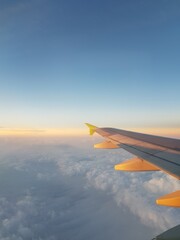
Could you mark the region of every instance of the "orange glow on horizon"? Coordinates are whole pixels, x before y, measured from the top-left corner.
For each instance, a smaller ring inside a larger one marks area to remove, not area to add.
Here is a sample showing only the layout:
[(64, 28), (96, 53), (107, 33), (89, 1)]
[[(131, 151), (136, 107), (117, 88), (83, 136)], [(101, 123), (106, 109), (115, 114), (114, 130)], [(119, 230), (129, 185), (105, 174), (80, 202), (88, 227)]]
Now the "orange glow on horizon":
[[(84, 136), (88, 135), (88, 130), (85, 126), (84, 128), (67, 128), (47, 129), (49, 128), (43, 129), (34, 129), (28, 128), (30, 129), (18, 128), (0, 128), (0, 136)], [(126, 127), (126, 130), (138, 132), (145, 133), (153, 135), (164, 136), (178, 138), (180, 138), (180, 128), (129, 128), (127, 129)]]
[(132, 128), (128, 130), (133, 131), (134, 131), (147, 134), (161, 136), (176, 138), (180, 138), (180, 128)]
[(33, 129), (9, 128), (1, 128), (0, 131), (0, 136), (81, 136), (87, 134), (87, 133), (86, 129), (72, 128), (67, 128), (49, 129)]

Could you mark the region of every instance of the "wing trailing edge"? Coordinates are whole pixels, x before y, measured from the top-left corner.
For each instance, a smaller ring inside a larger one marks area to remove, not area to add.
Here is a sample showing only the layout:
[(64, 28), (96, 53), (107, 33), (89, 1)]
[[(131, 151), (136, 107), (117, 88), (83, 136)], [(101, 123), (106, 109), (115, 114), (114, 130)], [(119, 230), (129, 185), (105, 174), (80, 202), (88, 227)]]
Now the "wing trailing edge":
[[(161, 170), (171, 175), (179, 180), (180, 178), (180, 139), (174, 139), (161, 137), (133, 132), (128, 131), (119, 129), (109, 128), (100, 128), (90, 124), (86, 123), (90, 131), (90, 135), (92, 135), (96, 132), (107, 140), (105, 142), (99, 143), (94, 145), (95, 148), (108, 149), (122, 148), (136, 156), (135, 158), (125, 161), (119, 164), (115, 165), (115, 170), (126, 171), (156, 171)], [(159, 205), (174, 207), (180, 207), (180, 191), (175, 191), (177, 192), (170, 193), (157, 199), (156, 202)]]
[[(90, 124), (86, 124), (90, 130), (90, 135), (92, 135), (95, 131), (107, 140), (105, 142), (93, 145), (96, 148), (101, 148), (106, 149), (121, 147), (127, 151), (135, 155), (136, 157), (132, 159), (123, 162), (119, 164), (115, 165), (115, 170), (128, 171), (154, 171), (161, 170), (173, 176), (179, 180), (180, 178), (180, 139), (173, 139), (139, 133), (127, 131), (119, 129), (109, 128), (98, 128)], [(157, 199), (156, 202), (159, 205), (171, 207), (180, 207), (180, 191), (176, 191), (165, 195)], [(180, 225), (179, 225), (161, 234), (152, 240), (180, 240)]]

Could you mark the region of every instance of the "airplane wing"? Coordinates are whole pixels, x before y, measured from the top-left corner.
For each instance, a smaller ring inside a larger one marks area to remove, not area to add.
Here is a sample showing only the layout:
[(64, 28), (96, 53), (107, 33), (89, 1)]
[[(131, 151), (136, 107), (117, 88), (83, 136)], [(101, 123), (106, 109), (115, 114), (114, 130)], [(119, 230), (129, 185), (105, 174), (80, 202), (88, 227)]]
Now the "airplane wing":
[(180, 238), (180, 225), (178, 225), (166, 231), (159, 235), (155, 238), (152, 240), (179, 240)]
[[(144, 134), (112, 128), (99, 128), (90, 124), (86, 123), (90, 131), (90, 135), (93, 135), (95, 132), (102, 136), (106, 139), (104, 142), (93, 145), (96, 148), (111, 149), (122, 148), (137, 156), (131, 159), (115, 165), (115, 170), (126, 171), (157, 171), (161, 170), (169, 174), (179, 180), (180, 178), (180, 139), (175, 139)], [(156, 200), (157, 204), (166, 206), (175, 207), (180, 207), (180, 191), (176, 191), (161, 197)]]

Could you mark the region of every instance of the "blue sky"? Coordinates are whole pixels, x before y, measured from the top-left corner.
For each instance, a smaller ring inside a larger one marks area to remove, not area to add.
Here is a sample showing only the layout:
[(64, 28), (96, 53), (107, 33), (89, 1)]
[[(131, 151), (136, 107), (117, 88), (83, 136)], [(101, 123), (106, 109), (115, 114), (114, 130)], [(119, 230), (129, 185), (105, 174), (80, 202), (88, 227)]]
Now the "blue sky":
[(101, 126), (130, 127), (180, 127), (180, 113), (179, 109), (180, 101), (180, 73), (179, 69), (180, 55), (180, 30), (179, 26), (180, 18), (180, 1), (137, 1), (75, 0), (59, 0), (18, 1), (1, 1), (0, 6), (0, 113), (1, 117), (0, 126), (10, 128), (74, 128), (82, 127), (84, 122), (88, 121)]

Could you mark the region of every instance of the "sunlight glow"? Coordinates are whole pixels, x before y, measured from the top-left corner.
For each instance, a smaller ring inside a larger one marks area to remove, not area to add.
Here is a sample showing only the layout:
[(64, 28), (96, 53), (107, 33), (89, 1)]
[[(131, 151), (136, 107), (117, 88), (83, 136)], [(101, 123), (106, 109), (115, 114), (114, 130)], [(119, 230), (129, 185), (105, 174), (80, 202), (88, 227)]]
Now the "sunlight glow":
[[(0, 128), (0, 136), (78, 136), (89, 135), (88, 130), (85, 126), (84, 128), (60, 128), (54, 129), (56, 128), (50, 129), (37, 129), (25, 128), (27, 129), (21, 128)], [(127, 130), (137, 132), (145, 133), (154, 135), (165, 136), (175, 138), (180, 138), (180, 128), (131, 128), (127, 129), (124, 130)]]
[(180, 138), (180, 128), (132, 128), (134, 129), (129, 129), (127, 130), (133, 131), (140, 132), (142, 133), (154, 135), (167, 137), (178, 138)]
[(0, 131), (0, 136), (79, 136), (84, 135), (87, 133), (85, 129), (72, 128), (68, 128), (50, 129), (29, 129), (11, 128), (1, 128)]

